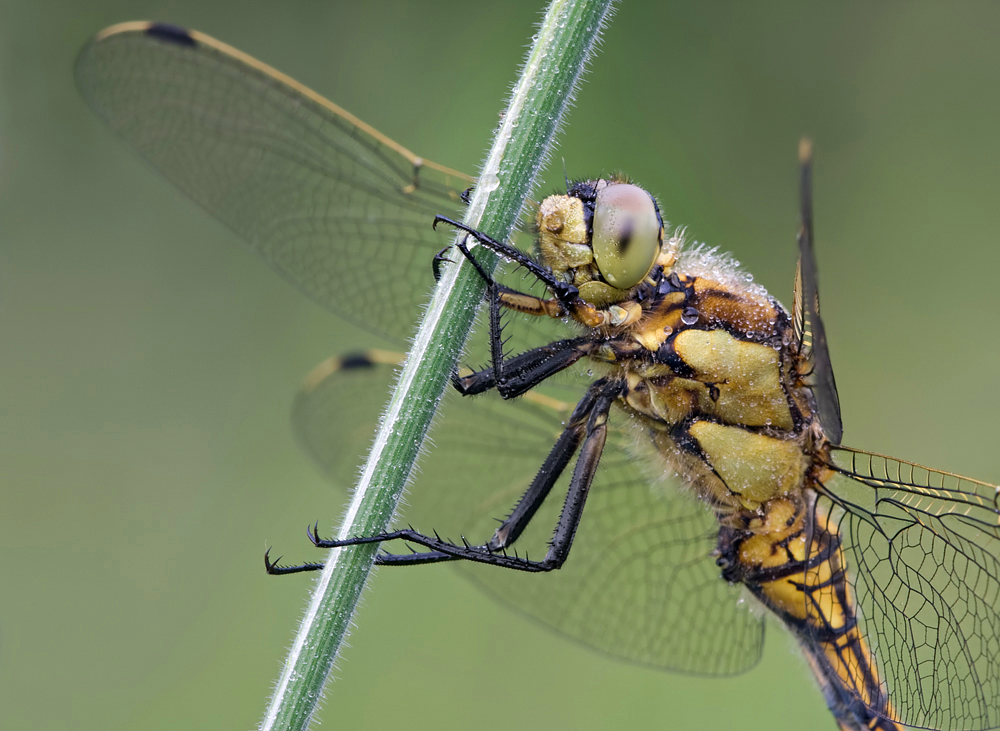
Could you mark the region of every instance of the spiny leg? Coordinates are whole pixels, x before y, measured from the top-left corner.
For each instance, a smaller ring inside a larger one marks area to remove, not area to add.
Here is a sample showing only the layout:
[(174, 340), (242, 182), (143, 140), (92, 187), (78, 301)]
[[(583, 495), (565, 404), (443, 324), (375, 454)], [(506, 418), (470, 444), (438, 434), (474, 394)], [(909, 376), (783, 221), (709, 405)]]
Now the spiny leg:
[(272, 562), (269, 557), (270, 547), (265, 551), (264, 562), (266, 572), (270, 575), (282, 575), (321, 570), (325, 565), (321, 563), (308, 563), (291, 566), (279, 566), (280, 557)]
[(497, 389), (502, 398), (510, 398), (511, 390), (507, 386), (504, 369), (504, 352), (503, 327), (499, 295), (496, 283), (492, 282), (488, 288), (489, 324), (490, 351), (492, 367)]
[[(385, 565), (407, 565), (455, 560), (466, 560), (529, 572), (551, 571), (562, 566), (568, 556), (607, 437), (607, 418), (612, 404), (621, 392), (621, 383), (604, 379), (594, 383), (577, 406), (565, 428), (530, 486), (490, 541), (486, 545), (474, 546), (465, 542), (461, 545), (423, 534), (411, 528), (378, 535), (337, 540), (321, 540), (313, 532), (309, 535), (317, 547), (332, 548), (395, 540), (402, 540), (422, 546), (431, 550), (407, 555), (388, 554), (379, 557), (378, 563)], [(514, 543), (528, 525), (573, 456), (579, 449), (580, 453), (574, 468), (566, 498), (545, 559), (537, 561), (507, 554), (505, 550)], [(315, 570), (318, 565), (308, 564), (301, 567), (281, 567), (280, 573)]]
[[(545, 314), (557, 316), (555, 312), (545, 311), (546, 301), (513, 291), (493, 282), (488, 289), (490, 350), (494, 385), (502, 398), (510, 399), (523, 394), (549, 377), (568, 367), (593, 350), (586, 337), (560, 341), (514, 356), (510, 361), (505, 359), (501, 306), (524, 311), (518, 306), (532, 299), (537, 303), (539, 310), (531, 314)], [(565, 314), (563, 307), (559, 306), (558, 316)], [(517, 301), (517, 305), (511, 304), (511, 300)]]
[[(480, 393), (495, 387), (503, 398), (508, 399), (522, 394), (549, 376), (576, 362), (584, 353), (575, 355), (567, 351), (562, 354), (562, 365), (552, 361), (550, 369), (541, 371), (541, 375), (534, 379), (521, 377), (524, 367), (518, 363), (511, 364), (514, 375), (513, 379), (506, 378), (500, 311), (501, 306), (534, 315), (563, 316), (566, 312), (557, 300), (548, 300), (522, 293), (499, 284), (489, 275), (471, 253), (463, 240), (457, 247), (468, 258), (488, 287), (487, 297), (490, 308), (489, 332), (492, 367), (461, 379), (454, 373), (452, 379), (455, 389), (464, 395)], [(440, 281), (442, 262), (452, 262), (445, 256), (450, 246), (444, 248), (433, 257), (432, 267), (435, 281)], [(535, 362), (530, 355), (527, 362)], [(538, 366), (526, 366), (533, 369)], [(546, 359), (552, 357), (545, 354)]]
[(481, 394), (495, 387), (503, 398), (512, 398), (523, 394), (592, 352), (594, 344), (585, 336), (555, 342), (526, 351), (505, 361), (502, 366), (503, 381), (499, 380), (496, 375), (496, 366), (478, 371), (466, 376), (455, 375), (452, 380), (455, 388), (463, 395)]
[[(589, 327), (596, 327), (607, 322), (607, 315), (579, 297), (578, 289), (573, 285), (556, 278), (549, 269), (540, 265), (524, 253), (506, 244), (500, 243), (481, 233), (439, 216), (437, 220), (443, 220), (460, 227), (481, 242), (488, 242), (495, 247), (503, 247), (505, 257), (513, 261), (533, 275), (547, 287), (554, 296), (549, 299), (521, 292), (496, 282), (472, 253), (467, 244), (467, 237), (457, 244), (459, 251), (470, 261), (489, 288), (488, 297), (505, 308), (531, 315), (561, 318), (570, 315)], [(435, 271), (439, 270), (439, 261), (435, 261)], [(441, 252), (434, 258), (440, 260)]]
[[(434, 218), (434, 228), (442, 221), (474, 237), (480, 244), (496, 253), (500, 256), (523, 267), (547, 287), (567, 308), (577, 303), (579, 293), (576, 287), (559, 279), (550, 271), (523, 252), (508, 244), (497, 240), (485, 234), (456, 221), (440, 215)], [(485, 281), (489, 284), (493, 283), (493, 279), (476, 260), (463, 240), (458, 247), (476, 268)]]
[(575, 452), (580, 450), (560, 517), (545, 562), (557, 557), (559, 562), (553, 568), (561, 566), (569, 549), (569, 545), (576, 530), (589, 487), (596, 472), (597, 464), (606, 440), (606, 421), (611, 405), (622, 390), (619, 383), (603, 379), (594, 383), (575, 408), (556, 444), (550, 452), (532, 483), (508, 517), (497, 530), (488, 545), (491, 550), (501, 550), (513, 544), (528, 526)]
[[(383, 553), (376, 556), (375, 565), (396, 565), (423, 564), (459, 560), (458, 557), (440, 552), (428, 551), (426, 552), (413, 552), (409, 554), (395, 554)], [(269, 556), (270, 549), (266, 549), (264, 558), (265, 570), (268, 575), (284, 575), (322, 570), (326, 565), (322, 563), (306, 563), (290, 566), (283, 566), (279, 564), (281, 557), (271, 562)], [(321, 540), (317, 537), (315, 525), (307, 530), (307, 535), (314, 544)]]
[[(521, 395), (552, 375), (568, 367), (593, 349), (584, 346), (586, 338), (559, 341), (517, 356), (505, 363), (501, 306), (536, 315), (563, 316), (566, 308), (557, 300), (546, 300), (510, 289), (496, 282), (470, 252), (466, 239), (456, 246), (475, 268), (488, 287), (490, 348), (492, 367), (489, 371), (482, 371), (464, 379), (454, 376), (453, 382), (457, 390), (465, 396), (495, 387), (502, 398), (509, 399)], [(435, 258), (435, 275), (437, 276), (439, 259), (444, 253), (440, 252)], [(548, 287), (550, 280), (542, 280)]]
[(432, 271), (435, 283), (440, 282), (441, 274), (441, 268), (444, 263), (453, 263), (453, 260), (449, 259), (446, 255), (451, 246), (450, 244), (436, 253), (432, 260)]

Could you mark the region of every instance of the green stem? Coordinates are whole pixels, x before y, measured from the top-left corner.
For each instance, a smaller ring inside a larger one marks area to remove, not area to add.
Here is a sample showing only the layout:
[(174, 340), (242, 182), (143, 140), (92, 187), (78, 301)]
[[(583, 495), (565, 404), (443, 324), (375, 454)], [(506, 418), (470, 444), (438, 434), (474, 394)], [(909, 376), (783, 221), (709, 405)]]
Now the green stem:
[[(546, 12), (475, 188), (464, 222), (502, 240), (509, 238), (600, 33), (608, 17), (612, 0), (554, 0)], [(339, 534), (340, 538), (386, 532), (399, 499), (484, 294), (483, 282), (460, 256), (455, 264), (445, 269), (404, 366)], [(305, 729), (309, 725), (379, 547), (375, 544), (331, 550), (283, 669), (260, 730)], [(481, 247), (476, 255), (488, 268), (496, 265)]]

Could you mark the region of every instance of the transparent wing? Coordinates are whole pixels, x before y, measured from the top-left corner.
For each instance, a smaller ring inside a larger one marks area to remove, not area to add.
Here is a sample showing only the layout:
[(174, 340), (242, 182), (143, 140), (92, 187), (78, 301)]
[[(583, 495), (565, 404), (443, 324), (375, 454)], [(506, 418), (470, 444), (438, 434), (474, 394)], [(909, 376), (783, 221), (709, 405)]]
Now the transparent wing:
[(311, 297), (351, 321), (401, 342), (409, 335), (432, 283), (432, 255), (449, 242), (448, 234), (435, 234), (430, 227), (435, 214), (452, 214), (461, 204), (459, 196), (473, 179), (419, 157), (325, 99), (272, 68), (204, 34), (145, 22), (124, 24), (104, 30), (81, 52), (76, 67), (77, 83), (91, 107), (117, 133), (185, 193), (242, 237), (267, 263)]
[[(569, 560), (561, 570), (546, 574), (530, 574), (462, 563), (459, 570), (502, 602), (508, 603), (564, 634), (608, 654), (642, 664), (694, 673), (724, 675), (744, 671), (759, 659), (763, 638), (763, 620), (743, 607), (740, 590), (722, 580), (713, 556), (718, 530), (714, 517), (694, 498), (636, 462), (635, 437), (616, 429), (609, 438)], [(422, 462), (399, 523), (457, 540), (463, 535), (476, 544), (485, 541), (525, 490), (561, 430), (572, 404), (534, 393), (508, 403), (489, 395), (470, 399), (449, 392), (431, 436), (435, 446)], [(319, 369), (296, 400), (292, 426), (304, 447), (341, 485), (353, 485), (357, 459), (373, 434), (380, 405), (392, 380), (391, 368), (374, 364), (371, 359), (335, 359)], [(519, 555), (543, 556), (565, 494), (565, 484), (554, 491), (517, 544)], [(564, 388), (570, 399), (580, 389)]]
[(997, 486), (846, 447), (833, 449), (836, 476), (824, 486), (824, 494), (840, 530), (863, 635), (867, 638), (896, 719), (908, 726), (937, 729), (985, 729), (1000, 726), (1000, 505)]
[(818, 416), (828, 439), (835, 444), (839, 444), (843, 431), (839, 398), (830, 357), (824, 325), (820, 313), (818, 285), (818, 272), (814, 249), (811, 190), (811, 143), (804, 139), (800, 144), (801, 179), (800, 190), (801, 212), (801, 229), (798, 236), (800, 255), (795, 277), (793, 323), (800, 353), (808, 362), (810, 372), (805, 375), (815, 397)]

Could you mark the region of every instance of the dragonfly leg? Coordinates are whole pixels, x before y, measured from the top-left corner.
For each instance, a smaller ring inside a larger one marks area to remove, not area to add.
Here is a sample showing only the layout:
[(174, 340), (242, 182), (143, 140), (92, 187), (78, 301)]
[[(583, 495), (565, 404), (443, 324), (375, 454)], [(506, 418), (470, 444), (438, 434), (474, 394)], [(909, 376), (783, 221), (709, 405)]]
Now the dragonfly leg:
[(622, 389), (619, 383), (603, 379), (594, 383), (575, 408), (562, 433), (529, 487), (507, 518), (497, 530), (488, 545), (493, 550), (501, 550), (513, 544), (526, 528), (575, 453), (580, 452), (571, 479), (565, 502), (545, 561), (557, 569), (564, 562), (580, 519), (589, 488), (596, 473), (597, 464), (604, 447), (607, 429), (606, 422), (611, 405)]
[[(530, 314), (548, 314), (555, 317), (561, 317), (566, 312), (562, 306), (541, 298), (519, 292), (498, 284), (472, 253), (467, 244), (468, 235), (456, 246), (466, 259), (473, 265), (480, 277), (487, 285), (490, 290), (489, 297), (501, 296), (505, 300), (503, 304)], [(446, 255), (451, 245), (440, 250), (432, 259), (432, 271), (436, 282), (440, 281), (441, 267), (444, 262), (453, 262)], [(493, 290), (502, 291), (502, 295), (495, 294)]]
[[(547, 316), (555, 318), (563, 318), (567, 313), (567, 308), (556, 298), (544, 298), (521, 292), (497, 283), (474, 256), (464, 241), (456, 246), (460, 251), (473, 265), (479, 275), (490, 288), (489, 298), (498, 298), (503, 307), (527, 314), (538, 316)], [(448, 245), (436, 253), (432, 261), (432, 272), (436, 283), (440, 280), (442, 263), (454, 261), (446, 256), (452, 245)]]
[(461, 560), (455, 556), (438, 551), (427, 551), (417, 552), (415, 551), (408, 554), (394, 554), (386, 552), (380, 553), (376, 558), (375, 565), (390, 565), (394, 566), (403, 565), (413, 565), (443, 562)]
[[(546, 286), (567, 309), (578, 302), (579, 293), (576, 287), (555, 277), (553, 273), (526, 254), (507, 243), (501, 242), (485, 234), (456, 221), (440, 215), (434, 218), (434, 228), (440, 222), (446, 223), (473, 236), (480, 244), (496, 253), (503, 258), (522, 266)], [(477, 262), (463, 242), (458, 247), (466, 257), (470, 259), (487, 283), (492, 283), (492, 279)]]
[(269, 555), (270, 549), (265, 550), (264, 562), (266, 572), (271, 575), (282, 575), (321, 570), (325, 565), (321, 563), (308, 563), (292, 566), (280, 566), (279, 564), (281, 557), (273, 561), (270, 560)]
[(500, 552), (492, 552), (487, 545), (473, 545), (466, 542), (456, 544), (436, 536), (429, 536), (409, 528), (381, 534), (357, 537), (340, 540), (314, 538), (314, 545), (320, 548), (334, 548), (371, 543), (401, 540), (431, 549), (430, 551), (418, 552), (410, 555), (400, 554), (388, 554), (376, 562), (388, 565), (411, 565), (452, 560), (468, 560), (531, 572), (550, 570), (538, 562)]
[(450, 245), (443, 248), (433, 257), (432, 264), (432, 271), (435, 282), (439, 282), (441, 275), (441, 267), (445, 262), (452, 263), (453, 260), (447, 258), (446, 254), (451, 247)]
[(488, 295), (489, 301), (489, 329), (491, 362), (498, 392), (502, 398), (510, 398), (514, 391), (513, 387), (509, 389), (504, 367), (504, 352), (503, 325), (501, 317), (499, 293), (495, 284), (489, 287)]
[[(376, 535), (337, 540), (321, 540), (313, 532), (309, 535), (317, 547), (330, 548), (396, 540), (402, 540), (431, 549), (408, 556), (391, 554), (379, 562), (392, 565), (405, 565), (453, 560), (467, 560), (529, 572), (543, 572), (561, 568), (569, 553), (606, 439), (608, 415), (612, 404), (622, 390), (619, 383), (603, 379), (594, 383), (580, 402), (533, 482), (490, 541), (484, 545), (458, 544), (420, 533), (411, 528)], [(507, 554), (506, 549), (514, 543), (528, 525), (571, 459), (579, 449), (579, 454), (570, 483), (565, 502), (546, 556), (542, 561)]]
[[(546, 379), (573, 364), (593, 350), (592, 344), (585, 338), (564, 340), (537, 348), (515, 357), (509, 361), (505, 361), (501, 307), (503, 303), (498, 285), (494, 284), (489, 288), (489, 326), (491, 359), (496, 388), (502, 398), (510, 399), (523, 394)], [(517, 360), (525, 355), (529, 357)]]
[(612, 404), (622, 392), (622, 384), (603, 379), (594, 384), (600, 388), (592, 387), (585, 400), (593, 394), (595, 398), (587, 416), (584, 439), (576, 462), (564, 505), (555, 529), (545, 561), (554, 568), (562, 566), (569, 554), (598, 465), (605, 446), (607, 434), (607, 421)]
[[(375, 561), (376, 565), (408, 565), (432, 563), (459, 560), (456, 556), (437, 551), (428, 551), (426, 552), (413, 552), (409, 554), (392, 554), (387, 552), (379, 554)], [(269, 556), (270, 548), (266, 550), (264, 560), (266, 573), (270, 575), (284, 575), (323, 570), (325, 563), (306, 563), (290, 566), (283, 566), (279, 564), (281, 557), (271, 562)], [(314, 527), (306, 532), (315, 545), (321, 542), (316, 533)]]
[(473, 265), (480, 277), (491, 289), (495, 288), (496, 284), (490, 273), (485, 269), (475, 256), (471, 253), (467, 243), (468, 236), (465, 236), (457, 246), (458, 249), (469, 262)]
[(592, 344), (584, 337), (557, 341), (541, 347), (532, 349), (509, 359), (502, 364), (501, 378), (497, 379), (495, 366), (478, 371), (466, 376), (453, 376), (453, 386), (463, 395), (473, 395), (483, 393), (496, 387), (503, 398), (511, 398), (521, 395), (553, 375), (563, 370), (591, 352)]

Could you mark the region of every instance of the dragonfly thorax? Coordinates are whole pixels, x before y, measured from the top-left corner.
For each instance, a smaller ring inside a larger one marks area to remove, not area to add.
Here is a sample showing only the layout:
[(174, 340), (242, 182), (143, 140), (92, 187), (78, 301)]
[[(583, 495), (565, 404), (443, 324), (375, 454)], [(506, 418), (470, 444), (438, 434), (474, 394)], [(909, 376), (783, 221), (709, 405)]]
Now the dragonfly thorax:
[(741, 282), (735, 271), (719, 277), (717, 263), (696, 251), (681, 255), (673, 272), (662, 279), (644, 303), (642, 319), (621, 331), (615, 341), (629, 341), (634, 349), (619, 346), (617, 354), (624, 365), (626, 385), (621, 400), (625, 409), (649, 426), (656, 451), (669, 469), (682, 475), (702, 498), (740, 525), (757, 515), (769, 501), (800, 491), (811, 463), (806, 443), (811, 421), (799, 372), (802, 365), (790, 344), (794, 336), (789, 315), (776, 300), (759, 287)]

